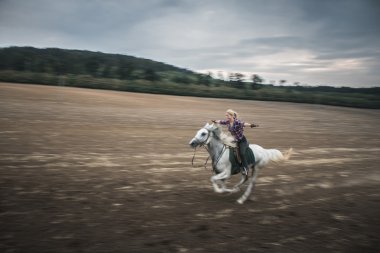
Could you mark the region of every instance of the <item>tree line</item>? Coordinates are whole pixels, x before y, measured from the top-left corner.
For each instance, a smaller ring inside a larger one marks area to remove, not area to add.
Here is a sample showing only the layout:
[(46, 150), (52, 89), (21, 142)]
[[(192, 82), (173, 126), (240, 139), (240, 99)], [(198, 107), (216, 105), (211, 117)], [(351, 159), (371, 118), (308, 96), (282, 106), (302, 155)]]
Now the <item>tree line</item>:
[(218, 86), (223, 85), (239, 88), (255, 87), (254, 85), (262, 83), (263, 79), (257, 75), (253, 75), (251, 84), (247, 85), (243, 78), (245, 76), (240, 73), (231, 73), (228, 81), (222, 80), (217, 78), (213, 78), (211, 73), (202, 74), (163, 63), (131, 56), (116, 54), (109, 54), (98, 52), (94, 52), (83, 50), (70, 50), (55, 48), (40, 49), (31, 47), (9, 47), (0, 49), (0, 70), (6, 70), (23, 71), (37, 73), (45, 73), (53, 75), (87, 75), (98, 78), (108, 78), (124, 80), (143, 80), (154, 81), (169, 80), (178, 83), (187, 84), (194, 83), (204, 85), (214, 85)]
[(215, 79), (213, 73), (201, 74), (168, 64), (138, 57), (116, 54), (108, 54), (100, 52), (94, 52), (83, 50), (71, 50), (55, 48), (40, 49), (31, 47), (9, 47), (0, 49), (0, 81), (43, 84), (50, 85), (62, 85), (80, 87), (166, 94), (244, 99), (282, 101), (325, 104), (372, 108), (380, 108), (380, 88), (350, 88), (346, 87), (338, 88), (326, 86), (308, 87), (299, 85), (291, 86), (285, 86), (286, 80), (279, 81), (282, 86), (276, 86), (272, 84), (266, 84), (261, 76), (254, 74), (247, 79), (242, 73), (230, 73), (226, 79), (221, 73), (217, 73)]

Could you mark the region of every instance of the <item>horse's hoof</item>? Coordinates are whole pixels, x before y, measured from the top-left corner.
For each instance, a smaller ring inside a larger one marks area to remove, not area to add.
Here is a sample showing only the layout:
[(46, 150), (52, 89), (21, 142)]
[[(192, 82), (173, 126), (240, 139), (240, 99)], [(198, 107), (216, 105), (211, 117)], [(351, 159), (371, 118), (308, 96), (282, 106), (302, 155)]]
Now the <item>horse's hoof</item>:
[(224, 191), (220, 189), (215, 189), (214, 191), (217, 193), (223, 193)]
[(244, 203), (244, 201), (240, 199), (239, 200), (238, 198), (237, 203), (242, 204)]

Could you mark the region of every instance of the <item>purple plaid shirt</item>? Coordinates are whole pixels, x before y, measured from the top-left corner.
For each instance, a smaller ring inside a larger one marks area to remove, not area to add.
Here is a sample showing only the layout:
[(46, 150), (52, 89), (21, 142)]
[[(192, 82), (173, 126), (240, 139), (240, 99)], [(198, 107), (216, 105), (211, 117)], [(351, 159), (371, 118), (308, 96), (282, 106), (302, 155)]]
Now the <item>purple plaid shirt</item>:
[(244, 122), (241, 121), (237, 119), (234, 119), (232, 126), (230, 124), (228, 120), (220, 120), (219, 124), (220, 123), (222, 125), (227, 125), (230, 132), (235, 139), (238, 142), (242, 140), (244, 136), (243, 131), (244, 133)]

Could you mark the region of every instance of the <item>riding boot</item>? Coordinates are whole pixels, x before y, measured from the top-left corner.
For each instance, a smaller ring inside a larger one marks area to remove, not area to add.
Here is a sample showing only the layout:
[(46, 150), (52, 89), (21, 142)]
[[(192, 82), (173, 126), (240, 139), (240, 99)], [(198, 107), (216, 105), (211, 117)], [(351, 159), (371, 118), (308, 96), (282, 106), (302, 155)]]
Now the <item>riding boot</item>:
[(242, 163), (242, 165), (241, 163), (242, 167), (241, 171), (243, 175), (248, 175), (249, 167), (247, 162), (245, 158), (246, 157), (241, 157)]

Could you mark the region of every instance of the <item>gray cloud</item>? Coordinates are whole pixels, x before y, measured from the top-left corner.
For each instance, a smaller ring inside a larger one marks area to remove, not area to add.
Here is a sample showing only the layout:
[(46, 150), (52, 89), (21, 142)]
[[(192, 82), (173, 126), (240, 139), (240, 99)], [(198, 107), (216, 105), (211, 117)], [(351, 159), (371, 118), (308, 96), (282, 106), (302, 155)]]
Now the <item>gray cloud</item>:
[(214, 71), (256, 73), (268, 80), (286, 79), (290, 82), (298, 82), (316, 85), (323, 84), (353, 86), (365, 86), (380, 85), (380, 79), (377, 74), (379, 68), (380, 40), (380, 3), (375, 0), (327, 0), (315, 1), (293, 0), (198, 0), (144, 0), (75, 1), (71, 0), (63, 1), (45, 0), (23, 1), (0, 0), (0, 46), (25, 45), (40, 47), (56, 47), (82, 49), (138, 56), (164, 62), (197, 71)]

